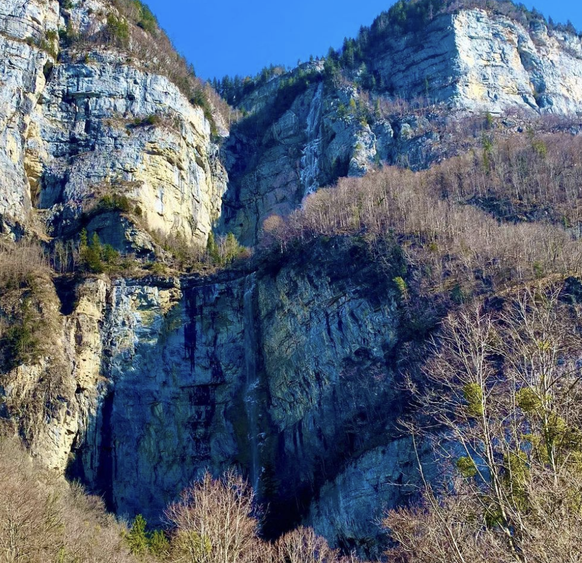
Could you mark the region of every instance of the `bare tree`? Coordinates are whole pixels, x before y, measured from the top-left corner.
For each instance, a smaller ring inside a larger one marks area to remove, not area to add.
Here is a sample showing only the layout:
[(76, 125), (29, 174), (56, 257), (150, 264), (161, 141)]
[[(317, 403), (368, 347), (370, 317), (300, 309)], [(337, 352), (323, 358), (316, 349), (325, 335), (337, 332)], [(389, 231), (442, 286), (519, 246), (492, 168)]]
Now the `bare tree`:
[[(445, 463), (453, 470), (444, 488), (436, 495), (427, 483), (421, 507), (391, 512), (385, 523), (399, 544), (394, 552), (406, 561), (530, 561), (548, 561), (552, 546), (560, 546), (561, 553), (552, 555), (554, 561), (580, 561), (582, 556), (579, 542), (581, 517), (579, 487), (582, 474), (578, 460), (582, 458), (582, 428), (578, 405), (581, 397), (579, 358), (582, 342), (578, 332), (577, 309), (560, 301), (561, 285), (523, 290), (517, 298), (509, 299), (501, 312), (486, 313), (476, 307), (448, 316), (433, 352), (423, 371), (427, 386), (423, 389), (411, 384), (421, 410), (438, 427), (440, 439), (434, 441)], [(559, 533), (555, 525), (558, 513), (562, 530), (567, 533)]]
[(65, 563), (79, 561), (90, 563), (126, 563), (137, 561), (130, 554), (122, 538), (123, 526), (117, 523), (113, 516), (107, 514), (100, 499), (89, 497), (78, 487), (68, 485), (56, 475), (36, 465), (15, 440), (0, 437), (0, 563), (41, 563), (52, 562)]
[(330, 548), (327, 542), (324, 538), (317, 536), (312, 528), (299, 527), (278, 539), (275, 545), (277, 555), (279, 563), (332, 563), (339, 560), (338, 552)]
[(255, 499), (253, 489), (236, 473), (229, 471), (219, 479), (213, 479), (209, 473), (205, 474), (201, 481), (194, 484), (183, 491), (179, 501), (171, 505), (166, 512), (166, 517), (175, 528), (172, 544), (174, 560), (195, 563), (228, 563), (253, 561), (257, 550), (259, 523), (255, 515)]

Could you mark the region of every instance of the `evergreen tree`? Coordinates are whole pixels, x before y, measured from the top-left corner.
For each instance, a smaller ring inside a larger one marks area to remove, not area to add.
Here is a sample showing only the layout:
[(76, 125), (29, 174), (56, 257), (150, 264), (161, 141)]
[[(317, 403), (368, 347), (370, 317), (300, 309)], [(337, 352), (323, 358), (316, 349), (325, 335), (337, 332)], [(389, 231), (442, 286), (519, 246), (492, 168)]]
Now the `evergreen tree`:
[(138, 556), (142, 556), (146, 554), (148, 550), (148, 536), (146, 530), (146, 521), (141, 514), (138, 514), (134, 520), (130, 530), (126, 537), (127, 542), (131, 553)]

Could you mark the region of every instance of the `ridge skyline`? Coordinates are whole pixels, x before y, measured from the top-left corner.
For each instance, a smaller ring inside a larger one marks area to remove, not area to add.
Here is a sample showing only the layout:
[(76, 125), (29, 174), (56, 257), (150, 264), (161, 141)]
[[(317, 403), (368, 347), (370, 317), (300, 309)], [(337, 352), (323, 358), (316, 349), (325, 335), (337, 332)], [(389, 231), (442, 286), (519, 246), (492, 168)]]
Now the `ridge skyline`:
[[(341, 47), (344, 37), (354, 38), (361, 26), (369, 26), (381, 12), (389, 9), (396, 1), (371, 0), (355, 8), (345, 0), (332, 3), (327, 0), (321, 0), (316, 3), (300, 0), (294, 3), (292, 11), (282, 5), (275, 5), (264, 0), (253, 0), (244, 6), (231, 0), (226, 0), (218, 4), (205, 4), (199, 5), (183, 0), (177, 0), (171, 4), (158, 0), (149, 0), (147, 3), (163, 28), (172, 40), (176, 48), (194, 67), (198, 76), (206, 80), (228, 76), (253, 76), (271, 64), (295, 67), (298, 61), (304, 62), (311, 56), (325, 56), (330, 47), (337, 49)], [(571, 22), (578, 30), (582, 29), (582, 5), (574, 3), (570, 0), (530, 0), (522, 2), (528, 10), (535, 9), (558, 24)], [(198, 26), (198, 21), (217, 22), (217, 25)]]

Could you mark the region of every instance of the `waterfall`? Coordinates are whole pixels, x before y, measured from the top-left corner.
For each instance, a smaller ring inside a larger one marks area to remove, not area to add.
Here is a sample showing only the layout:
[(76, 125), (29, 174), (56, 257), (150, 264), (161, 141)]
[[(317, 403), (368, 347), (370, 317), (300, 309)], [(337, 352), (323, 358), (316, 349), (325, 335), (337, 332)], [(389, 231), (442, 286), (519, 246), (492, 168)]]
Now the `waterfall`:
[(257, 357), (258, 349), (255, 325), (255, 309), (254, 305), (256, 282), (256, 274), (254, 273), (245, 278), (243, 305), (245, 361), (246, 386), (244, 399), (248, 422), (248, 437), (250, 458), (249, 479), (254, 491), (258, 491), (260, 474), (259, 459), (259, 437), (257, 404), (258, 400), (257, 395), (258, 380), (257, 367)]
[(319, 162), (321, 154), (321, 145), (320, 124), (322, 111), (323, 83), (320, 83), (312, 99), (309, 112), (307, 118), (306, 134), (307, 140), (306, 144), (302, 152), (300, 177), (302, 185), (304, 189), (304, 197), (316, 191), (319, 187), (318, 177), (319, 173)]

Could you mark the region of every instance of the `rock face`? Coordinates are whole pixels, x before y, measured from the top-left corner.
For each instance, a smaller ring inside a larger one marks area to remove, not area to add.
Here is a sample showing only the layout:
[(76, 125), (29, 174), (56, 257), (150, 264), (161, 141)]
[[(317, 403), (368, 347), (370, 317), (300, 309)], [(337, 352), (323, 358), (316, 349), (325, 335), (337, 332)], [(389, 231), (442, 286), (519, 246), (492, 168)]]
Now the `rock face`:
[(80, 450), (75, 470), (88, 483), (103, 491), (109, 504), (117, 513), (131, 517), (141, 512), (154, 521), (159, 518), (165, 506), (176, 497), (177, 492), (198, 476), (206, 467), (220, 473), (236, 462), (237, 452), (236, 434), (226, 413), (236, 400), (235, 394), (244, 387), (244, 343), (241, 305), (244, 280), (192, 288), (175, 280), (160, 283), (120, 282), (112, 287), (109, 308), (102, 335), (109, 358), (105, 367), (109, 386), (98, 411), (89, 424), (87, 438), (79, 440)]
[[(258, 276), (258, 296), (264, 391), (268, 406), (269, 425), (261, 445), (263, 476), (262, 491), (271, 501), (274, 531), (280, 531), (297, 519), (305, 517), (310, 504), (326, 481), (341, 473), (346, 464), (379, 444), (390, 444), (395, 436), (395, 422), (401, 413), (395, 368), (401, 342), (400, 321), (397, 293), (391, 281), (401, 266), (396, 260), (391, 271), (378, 271), (361, 245), (339, 240), (321, 244), (290, 261), (278, 271)], [(338, 529), (336, 540), (341, 536), (344, 546), (363, 547), (359, 539), (344, 537)], [(361, 525), (373, 536), (379, 533), (369, 518)], [(394, 493), (401, 499), (406, 490)]]
[[(317, 533), (327, 538), (332, 544), (340, 546), (348, 551), (356, 549), (369, 555), (380, 557), (383, 534), (380, 523), (388, 509), (401, 504), (403, 498), (414, 493), (422, 484), (417, 468), (418, 462), (411, 438), (407, 437), (395, 440), (387, 445), (370, 450), (352, 462), (344, 471), (324, 485), (310, 507), (307, 523), (313, 527)], [(428, 479), (436, 475), (436, 468), (428, 451), (423, 449), (417, 453), (422, 460), (424, 473)]]
[(396, 41), (374, 65), (391, 91), (406, 98), (425, 96), (463, 110), (501, 112), (513, 109), (575, 115), (582, 111), (582, 96), (580, 86), (582, 82), (582, 43), (579, 37), (562, 31), (549, 30), (543, 22), (534, 22), (530, 30), (509, 18), (474, 8), (450, 15), (441, 15), (434, 19), (421, 36), (410, 35)]
[[(261, 89), (270, 92), (277, 92), (269, 98), (255, 94), (259, 101), (252, 106), (255, 113), (232, 129), (230, 138), (223, 148), (223, 157), (230, 180), (220, 224), (222, 230), (235, 233), (243, 244), (255, 244), (264, 220), (272, 214), (288, 214), (299, 206), (305, 197), (319, 188), (347, 175), (361, 176), (376, 163), (390, 160), (398, 145), (391, 123), (380, 119), (369, 124), (360, 118), (357, 111), (348, 109), (360, 96), (355, 88), (348, 85), (336, 89), (325, 83), (322, 65), (313, 62), (283, 78), (276, 78)], [(300, 86), (288, 85), (285, 81), (299, 81)], [(302, 88), (301, 81), (307, 82)]]
[(101, 53), (89, 62), (72, 61), (54, 68), (43, 98), (43, 110), (37, 122), (39, 152), (42, 168), (39, 207), (51, 210), (51, 224), (55, 233), (64, 233), (81, 213), (95, 207), (103, 196), (112, 194), (126, 197), (141, 209), (141, 215), (150, 230), (175, 235), (204, 244), (213, 222), (219, 216), (222, 194), (226, 186), (226, 178), (217, 159), (217, 150), (210, 140), (210, 126), (201, 109), (192, 106), (175, 86), (165, 77), (149, 74), (133, 67), (120, 64), (120, 56), (113, 53)]
[[(45, 50), (52, 45), (44, 38), (56, 36), (59, 19), (59, 5), (57, 1), (45, 2), (41, 0), (22, 2), (15, 0), (6, 0), (0, 7), (0, 170), (0, 232), (20, 233), (28, 222), (31, 205), (30, 187), (25, 167), (26, 141), (31, 119), (46, 83), (45, 73), (55, 59)], [(45, 49), (39, 48), (43, 41)]]
[[(84, 410), (73, 449), (75, 459), (68, 471), (102, 492), (114, 511), (129, 517), (141, 512), (154, 521), (179, 491), (206, 468), (218, 473), (233, 465), (241, 467), (261, 496), (275, 507), (268, 527), (273, 534), (305, 518), (314, 494), (356, 457), (383, 444), (389, 449), (396, 435), (393, 425), (401, 410), (393, 370), (397, 356), (399, 314), (394, 290), (366, 260), (362, 247), (339, 239), (312, 250), (308, 256), (292, 256), (285, 267), (273, 271), (268, 264), (255, 273), (220, 279), (202, 286), (197, 279), (121, 281), (94, 291), (93, 318), (99, 320), (99, 331), (82, 330), (76, 353), (92, 390), (93, 408)], [(369, 518), (349, 537), (338, 527), (336, 542), (355, 547), (365, 547), (364, 534), (374, 537), (380, 532)], [(87, 328), (88, 301), (83, 297), (71, 317)], [(391, 505), (410, 491), (395, 486), (385, 498)], [(376, 502), (372, 487), (361, 495), (370, 506)], [(410, 480), (415, 472), (411, 464), (400, 468)], [(312, 258), (321, 264), (316, 271), (306, 269)], [(90, 369), (100, 373), (102, 384), (96, 386), (97, 379)], [(88, 295), (91, 288), (80, 288), (80, 295)], [(353, 268), (341, 268), (350, 258)], [(361, 510), (361, 502), (346, 510)]]
[[(98, 47), (68, 48), (59, 52), (58, 31), (69, 34), (98, 33), (107, 25), (105, 16), (112, 8), (105, 3), (78, 1), (65, 11), (57, 2), (30, 2), (7, 2), (0, 9), (0, 48), (1, 60), (0, 121), (3, 138), (0, 156), (3, 173), (0, 188), (0, 220), (7, 231), (26, 224), (31, 206), (46, 210), (43, 214), (50, 234), (70, 236), (79, 231), (82, 221), (95, 216), (104, 197), (126, 197), (131, 205), (125, 211), (139, 216), (141, 228), (165, 236), (180, 236), (199, 245), (205, 244), (214, 221), (218, 218), (227, 178), (218, 156), (218, 148), (211, 139), (211, 127), (201, 108), (193, 106), (175, 85), (166, 78), (141, 69), (138, 59), (130, 62), (125, 54)], [(126, 244), (108, 230), (116, 229), (110, 221), (95, 228), (106, 242), (117, 243), (121, 250), (130, 250), (136, 239), (128, 234)]]
[[(339, 238), (287, 256), (283, 266), (267, 262), (255, 273), (228, 274), (202, 284), (199, 278), (148, 278), (140, 280), (87, 280), (70, 296), (62, 286), (59, 290), (63, 303), (76, 302), (72, 310), (53, 310), (55, 343), (63, 350), (59, 363), (63, 381), (44, 415), (49, 424), (29, 427), (14, 414), (34, 454), (52, 467), (84, 481), (92, 489), (103, 494), (112, 510), (127, 518), (141, 512), (153, 523), (181, 489), (207, 469), (217, 473), (237, 465), (272, 508), (267, 532), (275, 534), (309, 517), (322, 529), (331, 525), (329, 536), (339, 545), (367, 549), (369, 540), (380, 533), (372, 518), (362, 520), (357, 530), (347, 533), (345, 519), (360, 518), (363, 507), (377, 504), (373, 485), (359, 493), (359, 501), (345, 506), (341, 522), (325, 524), (330, 500), (343, 485), (350, 471), (371, 471), (369, 457), (380, 447), (387, 458), (393, 450), (407, 451), (394, 426), (403, 406), (394, 373), (401, 341), (397, 291), (390, 280), (402, 267), (396, 260), (392, 272), (379, 272), (361, 244)], [(409, 459), (407, 464), (393, 463), (387, 478), (379, 466), (374, 478), (386, 480), (382, 500), (391, 507), (411, 492), (395, 483), (398, 470), (402, 480), (414, 480), (415, 469)], [(7, 376), (18, 381), (53, 377), (44, 359)], [(3, 401), (11, 412), (18, 413), (19, 386), (4, 386)], [(315, 497), (320, 504), (309, 510)]]

